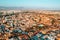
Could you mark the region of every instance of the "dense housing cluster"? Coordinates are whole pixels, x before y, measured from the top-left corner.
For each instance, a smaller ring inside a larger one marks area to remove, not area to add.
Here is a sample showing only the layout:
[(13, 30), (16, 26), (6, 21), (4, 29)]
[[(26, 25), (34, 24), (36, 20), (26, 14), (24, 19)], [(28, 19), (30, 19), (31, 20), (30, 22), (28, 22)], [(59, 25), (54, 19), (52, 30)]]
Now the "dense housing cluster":
[(3, 12), (0, 12), (0, 40), (60, 40), (60, 15), (58, 14), (46, 14), (42, 13), (28, 12), (18, 12), (16, 13), (12, 12), (11, 14), (7, 13), (9, 14), (5, 13), (7, 14), (3, 14)]

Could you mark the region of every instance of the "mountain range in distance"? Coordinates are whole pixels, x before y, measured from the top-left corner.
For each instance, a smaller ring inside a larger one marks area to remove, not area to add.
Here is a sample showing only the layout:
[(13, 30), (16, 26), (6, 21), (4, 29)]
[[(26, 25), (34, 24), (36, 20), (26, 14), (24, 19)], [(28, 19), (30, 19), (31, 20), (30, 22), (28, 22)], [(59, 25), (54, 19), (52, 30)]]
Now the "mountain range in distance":
[(35, 9), (40, 10), (44, 10), (55, 11), (59, 11), (60, 13), (60, 9), (55, 9), (49, 8), (45, 8), (39, 7), (41, 8), (37, 8), (33, 7), (35, 8), (29, 7), (10, 7), (0, 6), (0, 10), (29, 10), (30, 9), (37, 10)]
[(0, 6), (0, 10), (15, 10), (20, 9), (18, 10), (23, 9), (25, 8), (23, 7), (8, 7)]

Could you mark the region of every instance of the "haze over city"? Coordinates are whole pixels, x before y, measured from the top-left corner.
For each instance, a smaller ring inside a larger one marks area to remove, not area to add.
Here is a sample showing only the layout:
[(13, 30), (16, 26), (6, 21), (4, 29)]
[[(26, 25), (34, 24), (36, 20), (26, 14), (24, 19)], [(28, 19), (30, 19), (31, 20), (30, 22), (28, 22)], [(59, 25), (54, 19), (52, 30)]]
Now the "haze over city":
[(60, 10), (60, 0), (0, 0), (0, 6), (7, 7), (20, 7), (31, 8), (36, 9), (34, 8), (45, 9), (50, 9), (54, 10), (52, 9), (59, 10)]

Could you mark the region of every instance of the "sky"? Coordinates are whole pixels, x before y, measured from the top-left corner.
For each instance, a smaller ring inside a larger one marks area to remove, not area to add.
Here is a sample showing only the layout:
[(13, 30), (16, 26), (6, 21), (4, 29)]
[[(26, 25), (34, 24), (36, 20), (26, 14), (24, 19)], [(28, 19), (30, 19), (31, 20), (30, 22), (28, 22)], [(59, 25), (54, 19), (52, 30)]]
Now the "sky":
[(60, 0), (0, 0), (0, 6), (4, 6), (11, 7), (26, 7), (39, 8), (53, 8), (60, 9)]

